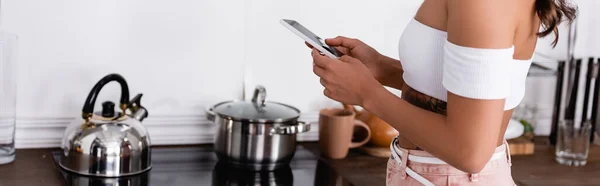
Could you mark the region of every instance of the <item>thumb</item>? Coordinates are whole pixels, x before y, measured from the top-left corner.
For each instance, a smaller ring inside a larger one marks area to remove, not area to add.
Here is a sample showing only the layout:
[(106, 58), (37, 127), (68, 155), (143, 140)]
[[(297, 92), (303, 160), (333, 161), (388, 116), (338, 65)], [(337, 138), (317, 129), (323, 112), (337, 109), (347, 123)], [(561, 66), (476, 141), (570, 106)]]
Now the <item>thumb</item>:
[(348, 55), (344, 55), (340, 57), (339, 56), (339, 60), (343, 61), (344, 62), (350, 63), (354, 63), (358, 61), (357, 59), (352, 57)]
[(326, 44), (327, 44), (331, 46), (341, 46), (350, 49), (350, 50), (360, 45), (361, 43), (362, 42), (356, 39), (353, 39), (342, 36), (338, 36), (332, 39), (327, 39), (325, 40)]

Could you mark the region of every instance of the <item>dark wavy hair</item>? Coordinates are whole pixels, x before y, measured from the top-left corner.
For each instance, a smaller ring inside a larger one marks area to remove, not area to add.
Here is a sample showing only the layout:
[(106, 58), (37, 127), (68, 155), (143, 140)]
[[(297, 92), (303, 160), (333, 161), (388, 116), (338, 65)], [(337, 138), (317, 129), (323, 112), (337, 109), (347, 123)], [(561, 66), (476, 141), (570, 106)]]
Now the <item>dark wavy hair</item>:
[(569, 24), (576, 18), (577, 8), (573, 6), (567, 2), (569, 0), (535, 0), (535, 7), (537, 14), (539, 17), (542, 25), (543, 31), (539, 32), (537, 36), (544, 37), (548, 35), (553, 32), (555, 35), (555, 39), (552, 44), (554, 48), (558, 41), (559, 36), (558, 29), (559, 24), (564, 21), (565, 17)]

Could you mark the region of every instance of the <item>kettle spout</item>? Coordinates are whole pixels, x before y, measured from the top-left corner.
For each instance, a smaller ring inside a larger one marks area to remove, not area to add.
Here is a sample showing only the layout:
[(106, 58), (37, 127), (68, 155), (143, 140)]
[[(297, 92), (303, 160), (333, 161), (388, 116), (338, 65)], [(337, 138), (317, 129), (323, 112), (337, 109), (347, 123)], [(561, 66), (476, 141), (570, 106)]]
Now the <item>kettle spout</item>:
[(128, 107), (130, 110), (132, 114), (132, 116), (131, 117), (141, 122), (142, 121), (146, 118), (148, 117), (148, 112), (146, 108), (141, 105), (141, 98), (143, 94), (138, 94), (129, 102)]
[(137, 120), (141, 122), (142, 121), (146, 118), (147, 118), (148, 114), (147, 110), (143, 107), (139, 107), (137, 111), (134, 113), (133, 113), (132, 117)]

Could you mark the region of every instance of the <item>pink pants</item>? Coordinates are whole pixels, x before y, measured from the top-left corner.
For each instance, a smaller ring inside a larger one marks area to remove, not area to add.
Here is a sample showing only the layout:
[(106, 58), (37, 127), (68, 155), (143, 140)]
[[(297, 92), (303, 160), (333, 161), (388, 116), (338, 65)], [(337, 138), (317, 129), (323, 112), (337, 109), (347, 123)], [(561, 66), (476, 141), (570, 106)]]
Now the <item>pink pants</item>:
[(436, 158), (427, 152), (419, 150), (409, 150), (398, 147), (395, 138), (391, 145), (392, 157), (388, 160), (387, 169), (387, 175), (386, 186), (402, 186), (425, 185), (456, 186), (460, 185), (477, 186), (481, 185), (492, 186), (516, 186), (511, 175), (511, 163), (508, 146), (506, 142), (501, 146), (497, 147), (493, 157), (486, 165), (481, 172), (474, 174), (469, 174), (455, 168)]

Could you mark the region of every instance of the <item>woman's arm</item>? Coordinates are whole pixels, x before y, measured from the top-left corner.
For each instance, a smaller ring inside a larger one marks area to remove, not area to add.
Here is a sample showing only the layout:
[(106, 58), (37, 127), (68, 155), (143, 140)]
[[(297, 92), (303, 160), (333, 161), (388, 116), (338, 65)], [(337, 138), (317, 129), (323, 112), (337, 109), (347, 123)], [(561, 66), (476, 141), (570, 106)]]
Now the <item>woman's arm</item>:
[[(501, 127), (504, 111), (504, 99), (473, 99), (464, 97), (448, 92), (447, 107), (447, 115), (445, 116), (424, 110), (412, 105), (382, 88), (371, 92), (363, 101), (362, 106), (389, 123), (405, 137), (423, 149), (455, 167), (466, 172), (473, 173), (479, 172), (483, 168), (494, 152), (498, 138), (501, 133)], [(448, 25), (447, 29), (449, 42), (462, 46), (476, 48), (510, 48), (514, 37), (515, 23), (513, 16), (517, 14), (511, 11), (515, 9), (510, 2), (504, 1), (476, 0), (448, 0)]]
[(401, 90), (404, 85), (404, 81), (402, 76), (403, 72), (402, 66), (399, 60), (394, 59), (384, 55), (380, 55), (379, 64), (378, 66), (379, 72), (375, 77), (382, 85), (390, 87)]

